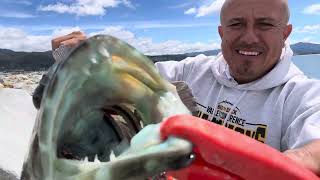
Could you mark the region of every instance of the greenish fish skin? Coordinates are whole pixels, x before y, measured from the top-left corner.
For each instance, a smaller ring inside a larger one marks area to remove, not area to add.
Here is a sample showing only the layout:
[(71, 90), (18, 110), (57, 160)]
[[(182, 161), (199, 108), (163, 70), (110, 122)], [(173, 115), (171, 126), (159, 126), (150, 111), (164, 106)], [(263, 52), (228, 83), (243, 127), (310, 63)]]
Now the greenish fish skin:
[[(162, 79), (151, 61), (145, 56), (126, 43), (113, 37), (104, 35), (98, 35), (90, 38), (74, 50), (67, 59), (57, 64), (52, 78), (45, 90), (35, 124), (28, 155), (25, 160), (21, 177), (26, 180), (86, 180), (141, 179), (169, 169), (176, 169), (175, 164), (189, 155), (193, 146), (185, 140), (175, 139), (168, 140), (167, 146), (160, 145), (161, 141), (156, 139), (159, 146), (147, 146), (140, 149), (131, 150), (129, 149), (118, 151), (119, 158), (106, 162), (99, 162), (95, 156), (95, 162), (71, 160), (58, 158), (57, 150), (61, 141), (83, 141), (83, 146), (89, 149), (92, 147), (87, 142), (91, 141), (92, 136), (99, 137), (99, 147), (108, 154), (117, 150), (107, 146), (114, 136), (114, 132), (102, 121), (103, 117), (102, 108), (109, 107), (116, 105), (134, 107), (141, 117), (143, 126), (158, 123), (171, 115), (182, 114), (191, 114), (179, 98), (173, 85)], [(144, 138), (136, 139), (137, 142)], [(139, 174), (142, 170), (145, 174)]]

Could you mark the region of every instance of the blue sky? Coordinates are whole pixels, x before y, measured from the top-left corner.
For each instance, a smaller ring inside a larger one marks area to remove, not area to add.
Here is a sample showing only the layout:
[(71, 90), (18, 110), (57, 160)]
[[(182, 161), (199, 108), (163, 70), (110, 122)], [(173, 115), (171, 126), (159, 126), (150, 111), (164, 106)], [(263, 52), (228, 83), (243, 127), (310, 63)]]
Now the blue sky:
[[(19, 51), (45, 51), (50, 49), (50, 40), (54, 37), (71, 32), (74, 30), (81, 30), (90, 36), (100, 33), (110, 34), (118, 37), (126, 41), (144, 53), (149, 54), (173, 54), (214, 49), (220, 48), (220, 39), (217, 32), (217, 27), (219, 24), (219, 11), (224, 0), (110, 0), (0, 0), (0, 48), (4, 48)], [(320, 43), (320, 0), (289, 0), (291, 12), (291, 22), (294, 26), (294, 30), (290, 40), (291, 43), (302, 42), (307, 42)]]

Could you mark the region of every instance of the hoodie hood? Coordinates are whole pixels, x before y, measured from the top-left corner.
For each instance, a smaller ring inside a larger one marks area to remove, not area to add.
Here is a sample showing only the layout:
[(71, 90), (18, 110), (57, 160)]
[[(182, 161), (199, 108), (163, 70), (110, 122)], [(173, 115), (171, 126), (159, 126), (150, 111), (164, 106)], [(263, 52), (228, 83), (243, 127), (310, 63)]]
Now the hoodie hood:
[(214, 75), (218, 82), (225, 86), (243, 90), (263, 90), (272, 88), (281, 85), (285, 83), (292, 78), (296, 76), (302, 76), (304, 75), (302, 71), (292, 63), (291, 59), (293, 55), (293, 51), (291, 50), (290, 46), (287, 42), (284, 48), (283, 47), (282, 53), (280, 59), (275, 67), (271, 71), (261, 78), (249, 83), (243, 84), (238, 84), (232, 77), (229, 72), (229, 67), (221, 53), (217, 56), (213, 64), (212, 69)]

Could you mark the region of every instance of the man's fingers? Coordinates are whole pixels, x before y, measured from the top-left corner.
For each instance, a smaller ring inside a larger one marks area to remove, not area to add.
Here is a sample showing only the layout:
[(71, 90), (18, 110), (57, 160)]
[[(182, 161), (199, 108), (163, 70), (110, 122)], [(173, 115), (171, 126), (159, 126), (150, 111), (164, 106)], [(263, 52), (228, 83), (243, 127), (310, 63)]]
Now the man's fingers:
[[(80, 40), (78, 42), (79, 43), (86, 39), (87, 38), (85, 34), (83, 32), (79, 31), (74, 31), (76, 32), (73, 32), (67, 35), (58, 37), (53, 39), (52, 40), (52, 50), (54, 50), (61, 46), (62, 45), (66, 45), (70, 47), (70, 46), (73, 47), (76, 45), (77, 45), (77, 43), (75, 44), (73, 43), (78, 41), (71, 40), (73, 41), (70, 41), (67, 40), (76, 39)], [(69, 45), (68, 42), (69, 42), (72, 43)]]
[(295, 149), (288, 150), (284, 152), (285, 155), (291, 159), (295, 161), (299, 164), (309, 169), (319, 176), (320, 176), (320, 140), (316, 140), (299, 148)]
[(73, 38), (72, 38), (64, 41), (60, 43), (60, 47), (62, 45), (69, 47), (67, 48), (72, 48), (76, 46), (85, 40), (86, 40), (86, 38), (82, 38), (77, 37)]

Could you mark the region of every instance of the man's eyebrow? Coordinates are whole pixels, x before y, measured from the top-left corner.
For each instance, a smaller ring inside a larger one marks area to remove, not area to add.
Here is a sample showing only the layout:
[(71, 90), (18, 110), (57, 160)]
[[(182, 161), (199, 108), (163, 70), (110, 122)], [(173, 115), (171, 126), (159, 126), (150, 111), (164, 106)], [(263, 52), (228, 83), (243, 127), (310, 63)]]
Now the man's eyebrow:
[(259, 17), (261, 18), (257, 18), (256, 21), (259, 21), (262, 22), (260, 21), (265, 22), (275, 22), (277, 21), (273, 18), (269, 17)]
[(239, 22), (245, 21), (245, 18), (239, 17), (235, 17), (237, 18), (234, 18), (227, 20), (228, 23)]

